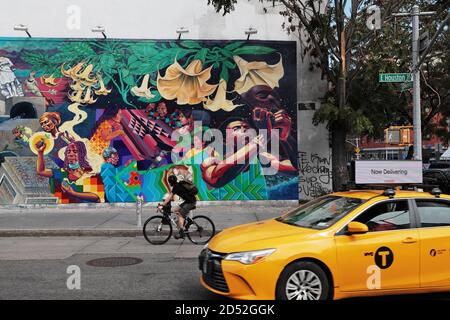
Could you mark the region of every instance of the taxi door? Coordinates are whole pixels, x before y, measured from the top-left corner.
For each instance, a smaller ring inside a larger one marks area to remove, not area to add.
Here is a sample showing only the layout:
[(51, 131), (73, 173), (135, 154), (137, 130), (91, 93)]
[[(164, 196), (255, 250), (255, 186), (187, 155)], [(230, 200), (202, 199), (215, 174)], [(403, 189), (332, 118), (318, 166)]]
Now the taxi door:
[(346, 226), (335, 235), (339, 275), (338, 284), (341, 291), (357, 291), (386, 290), (408, 288), (418, 288), (420, 284), (419, 276), (420, 258), (419, 234), (412, 209), (413, 204), (410, 200), (404, 199), (397, 200), (384, 200), (369, 207), (352, 220), (368, 225), (369, 233), (348, 235)]
[(450, 287), (450, 203), (447, 199), (416, 199), (416, 206), (420, 225), (419, 232), (421, 247), (421, 287), (438, 287), (445, 286)]

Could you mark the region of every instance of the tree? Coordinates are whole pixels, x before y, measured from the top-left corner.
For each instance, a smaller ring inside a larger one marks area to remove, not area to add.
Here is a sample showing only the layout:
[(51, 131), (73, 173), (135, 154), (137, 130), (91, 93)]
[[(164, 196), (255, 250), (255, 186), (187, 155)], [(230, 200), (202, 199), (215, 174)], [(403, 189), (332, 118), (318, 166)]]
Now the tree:
[[(412, 69), (411, 48), (411, 31), (410, 18), (403, 18), (388, 24), (384, 24), (380, 34), (371, 46), (370, 59), (365, 62), (364, 72), (359, 74), (350, 86), (349, 105), (358, 107), (360, 112), (369, 119), (374, 128), (370, 135), (379, 138), (383, 137), (384, 129), (393, 125), (412, 125), (412, 89), (402, 88), (403, 84), (395, 83), (379, 83), (375, 80), (380, 72), (408, 72)], [(450, 115), (450, 77), (447, 71), (450, 60), (450, 33), (446, 32), (441, 34), (425, 59), (421, 69), (422, 130), (425, 141), (432, 136), (438, 136), (448, 142), (449, 136), (447, 120)], [(429, 17), (422, 17), (420, 22), (421, 28), (421, 33), (428, 32), (431, 38), (436, 31), (440, 23), (445, 19), (447, 6), (446, 1), (408, 1), (401, 10), (406, 11), (410, 10), (413, 4), (417, 4), (422, 11), (436, 11), (436, 15)]]
[[(315, 123), (326, 122), (331, 132), (333, 150), (332, 154), (333, 170), (333, 190), (338, 190), (348, 183), (348, 176), (345, 144), (348, 132), (357, 132), (372, 131), (373, 127), (368, 117), (356, 107), (349, 104), (350, 93), (348, 89), (364, 69), (371, 57), (371, 47), (379, 34), (377, 31), (370, 31), (365, 25), (367, 16), (366, 9), (374, 2), (369, 0), (258, 0), (262, 2), (278, 3), (283, 7), (280, 14), (287, 18), (283, 26), (288, 33), (296, 33), (306, 49), (301, 54), (308, 54), (316, 61), (315, 67), (320, 68), (323, 76), (328, 80), (330, 89), (325, 96), (326, 101), (316, 113), (314, 119)], [(383, 0), (381, 8), (381, 17), (384, 24), (390, 23), (393, 19), (392, 13), (398, 11), (408, 0)], [(233, 10), (237, 0), (208, 0), (208, 3), (214, 5), (218, 13), (222, 10), (226, 14)]]

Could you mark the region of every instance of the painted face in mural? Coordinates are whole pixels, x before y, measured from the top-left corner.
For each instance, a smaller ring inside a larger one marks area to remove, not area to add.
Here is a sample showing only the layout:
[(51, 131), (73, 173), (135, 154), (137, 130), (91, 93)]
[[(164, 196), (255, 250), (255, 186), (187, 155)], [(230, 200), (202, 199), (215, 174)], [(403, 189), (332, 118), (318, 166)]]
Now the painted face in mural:
[(118, 164), (119, 160), (119, 155), (116, 153), (112, 153), (109, 158), (106, 159), (106, 163), (107, 162), (115, 166)]
[(189, 124), (189, 118), (187, 118), (184, 114), (180, 114), (180, 117), (179, 117), (181, 125), (183, 125), (184, 126)]
[(79, 152), (76, 145), (74, 144), (69, 144), (65, 153), (65, 156), (69, 164), (70, 165), (77, 164), (79, 161)]
[(247, 102), (251, 107), (259, 107), (267, 109), (270, 111), (276, 111), (281, 108), (281, 104), (279, 99), (273, 89), (268, 86), (263, 85), (255, 86), (245, 93), (241, 95)]
[(163, 102), (162, 102), (158, 104), (157, 110), (160, 117), (165, 117), (167, 114), (168, 113), (166, 104)]
[(56, 125), (52, 120), (51, 118), (47, 117), (42, 117), (40, 121), (40, 124), (42, 128), (45, 132), (51, 132), (55, 130), (56, 126)]
[(248, 131), (250, 127), (248, 123), (244, 121), (238, 120), (237, 121), (231, 122), (231, 123), (227, 125), (227, 133), (229, 132), (233, 138), (237, 138), (242, 136), (243, 135)]

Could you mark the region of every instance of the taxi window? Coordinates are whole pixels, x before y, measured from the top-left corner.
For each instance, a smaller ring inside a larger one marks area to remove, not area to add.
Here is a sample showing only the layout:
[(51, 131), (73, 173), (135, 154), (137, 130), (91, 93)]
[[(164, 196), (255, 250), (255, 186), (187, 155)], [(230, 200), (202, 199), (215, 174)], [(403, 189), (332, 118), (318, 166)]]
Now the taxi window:
[(307, 203), (279, 218), (277, 220), (284, 223), (306, 228), (321, 229), (325, 229), (331, 226), (365, 201), (361, 199), (335, 196), (323, 196)]
[(433, 200), (416, 200), (417, 207), (421, 223), (421, 227), (433, 227), (450, 226), (450, 205), (447, 201)]
[(392, 230), (407, 229), (411, 227), (410, 222), (410, 213), (408, 203), (406, 200), (396, 200), (392, 201), (388, 201), (372, 206), (357, 217), (354, 221), (366, 224), (368, 226), (369, 232), (386, 231)]

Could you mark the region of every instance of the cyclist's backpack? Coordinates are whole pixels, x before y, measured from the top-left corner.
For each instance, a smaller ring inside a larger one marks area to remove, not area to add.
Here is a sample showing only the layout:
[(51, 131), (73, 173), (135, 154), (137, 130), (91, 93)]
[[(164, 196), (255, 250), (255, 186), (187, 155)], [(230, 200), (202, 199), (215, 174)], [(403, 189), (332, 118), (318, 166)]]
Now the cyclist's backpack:
[(197, 195), (199, 191), (197, 187), (192, 183), (188, 181), (181, 181), (180, 183), (186, 191), (187, 194), (191, 196), (195, 196)]

